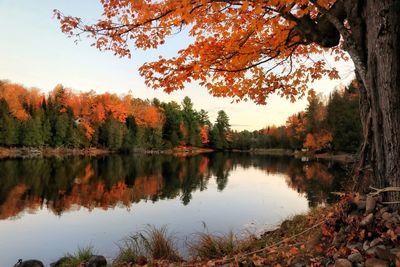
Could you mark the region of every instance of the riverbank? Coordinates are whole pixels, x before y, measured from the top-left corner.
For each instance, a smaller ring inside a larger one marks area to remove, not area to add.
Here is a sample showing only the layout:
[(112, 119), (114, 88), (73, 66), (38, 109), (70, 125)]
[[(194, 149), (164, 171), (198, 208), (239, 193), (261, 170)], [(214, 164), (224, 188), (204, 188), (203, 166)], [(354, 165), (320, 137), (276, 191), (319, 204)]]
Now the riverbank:
[(296, 151), (289, 149), (272, 148), (274, 149), (253, 149), (246, 152), (258, 155), (284, 156), (292, 156), (299, 159), (303, 161), (316, 160), (322, 159), (323, 160), (335, 161), (345, 163), (352, 163), (356, 161), (356, 155), (348, 153), (341, 152), (337, 153), (316, 153), (308, 151)]
[[(65, 156), (99, 156), (122, 153), (121, 151), (104, 148), (98, 148), (94, 147), (78, 149), (80, 148), (66, 148), (62, 147), (58, 148), (45, 147), (41, 148), (25, 147), (12, 147), (10, 148), (0, 147), (0, 159), (9, 158), (21, 158)], [(324, 153), (318, 154), (310, 152), (296, 151), (288, 149), (281, 149), (277, 148), (275, 149), (254, 149), (245, 151), (239, 150), (228, 150), (228, 152), (243, 152), (258, 155), (283, 156), (289, 156), (300, 159), (303, 161), (316, 160), (322, 159), (323, 160), (335, 161), (345, 163), (353, 163), (357, 160), (355, 154), (341, 153), (336, 154), (328, 153)], [(162, 154), (183, 157), (205, 153), (215, 152), (216, 150), (208, 148), (181, 146), (179, 147), (168, 149), (146, 149), (138, 148), (131, 151), (130, 153), (139, 154)]]
[(14, 147), (8, 148), (0, 147), (0, 159), (5, 158), (21, 158), (44, 157), (67, 156), (100, 156), (109, 154), (116, 153), (116, 151), (108, 149), (102, 148), (86, 148), (82, 149), (72, 148), (52, 148), (48, 147), (42, 148), (18, 147)]
[[(120, 151), (104, 148), (97, 148), (95, 147), (78, 149), (80, 148), (56, 148), (46, 147), (42, 148), (22, 147), (12, 147), (10, 148), (0, 147), (0, 159), (9, 158), (22, 158), (45, 157), (79, 156), (92, 156), (90, 157), (99, 156), (122, 153)], [(162, 150), (160, 149), (150, 149), (135, 149), (130, 153), (149, 154), (164, 154), (178, 156), (187, 156), (199, 154), (204, 153), (209, 153), (215, 151), (209, 148), (187, 147), (179, 147), (175, 148)]]
[[(231, 233), (224, 235), (214, 235), (207, 233), (197, 234), (195, 240), (188, 241), (188, 248), (193, 260), (183, 260), (177, 250), (173, 236), (169, 234), (166, 228), (157, 229), (152, 226), (145, 231), (127, 238), (114, 259), (109, 260), (108, 266), (237, 266), (325, 266), (348, 267), (354, 266), (379, 267), (400, 266), (400, 217), (397, 211), (393, 211), (383, 204), (378, 197), (340, 194), (342, 200), (334, 205), (312, 209), (309, 213), (295, 216), (285, 221), (276, 229), (265, 233), (257, 237), (252, 234), (241, 240)], [(91, 249), (80, 249), (77, 253), (72, 255), (68, 254), (50, 266), (105, 266), (106, 259), (100, 255), (95, 255)]]

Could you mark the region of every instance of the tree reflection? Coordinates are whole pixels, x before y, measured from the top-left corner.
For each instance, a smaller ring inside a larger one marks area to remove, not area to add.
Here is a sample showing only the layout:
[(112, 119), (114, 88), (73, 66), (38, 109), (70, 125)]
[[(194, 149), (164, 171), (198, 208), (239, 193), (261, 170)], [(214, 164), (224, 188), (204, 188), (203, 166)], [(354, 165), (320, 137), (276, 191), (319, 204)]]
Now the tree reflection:
[(214, 179), (219, 191), (223, 191), (228, 184), (230, 172), (239, 167), (246, 169), (251, 167), (262, 170), (269, 174), (273, 173), (285, 174), (286, 180), (289, 187), (306, 196), (311, 207), (321, 203), (334, 201), (330, 192), (340, 190), (345, 183), (343, 179), (346, 175), (341, 167), (336, 164), (327, 165), (320, 162), (311, 162), (304, 164), (299, 161), (289, 157), (274, 157), (262, 155), (251, 155), (243, 153), (211, 153), (187, 157), (177, 157), (162, 155), (123, 156), (119, 155), (92, 158), (82, 157), (19, 159), (9, 159), (0, 161), (0, 219), (19, 216), (24, 212), (33, 211), (45, 207), (59, 215), (66, 211), (84, 207), (90, 210), (97, 208), (107, 209), (122, 206), (129, 208), (135, 203), (142, 201), (154, 201), (179, 198), (184, 206), (190, 203), (194, 192), (206, 190), (210, 179)]

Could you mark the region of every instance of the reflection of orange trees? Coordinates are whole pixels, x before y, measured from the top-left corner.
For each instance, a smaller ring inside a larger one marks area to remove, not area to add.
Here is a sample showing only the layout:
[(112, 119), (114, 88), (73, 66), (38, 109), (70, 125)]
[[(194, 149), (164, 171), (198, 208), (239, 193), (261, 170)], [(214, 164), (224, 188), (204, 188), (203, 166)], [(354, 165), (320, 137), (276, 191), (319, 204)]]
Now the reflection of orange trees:
[(268, 164), (263, 165), (261, 169), (269, 174), (286, 174), (286, 182), (289, 187), (295, 190), (300, 193), (313, 194), (312, 197), (321, 203), (327, 198), (327, 194), (329, 194), (329, 190), (324, 190), (331, 188), (334, 180), (334, 177), (329, 170), (326, 165), (318, 162), (311, 162), (306, 164), (302, 166), (296, 163), (296, 161), (291, 161), (286, 164), (280, 164), (280, 162), (276, 162)]
[(202, 175), (206, 175), (208, 173), (209, 163), (209, 158), (207, 157), (202, 156), (200, 161), (199, 168), (199, 173)]
[(286, 180), (289, 187), (293, 188), (295, 190), (300, 193), (305, 193), (310, 202), (314, 204), (318, 203), (322, 203), (328, 198), (331, 191), (332, 185), (333, 187), (334, 176), (331, 174), (326, 166), (317, 162), (313, 162), (306, 165), (304, 165), (300, 173), (289, 175), (289, 179)]
[(0, 219), (4, 219), (17, 216), (20, 213), (25, 210), (35, 210), (40, 207), (41, 201), (39, 197), (34, 197), (28, 200), (24, 199), (24, 195), (28, 189), (25, 185), (19, 184), (13, 188), (8, 195), (4, 203), (0, 207)]
[(317, 162), (313, 162), (303, 166), (302, 171), (299, 173), (298, 169), (294, 170), (290, 168), (287, 169), (287, 173), (290, 178), (287, 183), (290, 187), (302, 193), (306, 192), (306, 184), (312, 180), (317, 181), (319, 185), (326, 186), (330, 186), (333, 180), (333, 175), (329, 173), (329, 171), (326, 166)]
[(313, 162), (313, 163), (305, 165), (303, 169), (305, 173), (305, 177), (310, 180), (311, 179), (317, 179), (321, 182), (328, 185), (329, 184), (333, 181), (333, 176), (328, 170), (326, 166), (322, 164), (317, 162)]
[(53, 209), (57, 213), (71, 209), (77, 205), (85, 207), (91, 210), (95, 208), (100, 208), (104, 209), (113, 208), (119, 204), (122, 204), (123, 206), (130, 207), (131, 203), (140, 201), (142, 199), (148, 199), (157, 196), (163, 187), (163, 181), (161, 176), (148, 176), (144, 177), (136, 177), (133, 188), (129, 188), (122, 178), (108, 189), (103, 181), (92, 183), (88, 183), (74, 184), (70, 193), (64, 195), (57, 201), (51, 204), (49, 208)]
[[(120, 204), (126, 207), (130, 207), (132, 203), (138, 202), (142, 199), (150, 199), (158, 196), (163, 188), (163, 180), (161, 176), (155, 176), (136, 177), (133, 188), (129, 188), (122, 178), (118, 180), (115, 184), (108, 188), (103, 180), (99, 181), (91, 182), (90, 179), (93, 175), (93, 171), (90, 165), (86, 165), (85, 174), (81, 177), (76, 177), (71, 189), (66, 192), (59, 189), (59, 194), (56, 199), (50, 199), (46, 201), (47, 208), (58, 214), (68, 210), (71, 210), (80, 206), (93, 210), (95, 208), (101, 208), (106, 210), (115, 207)], [(4, 219), (17, 216), (20, 213), (27, 210), (38, 210), (45, 202), (45, 200), (37, 196), (28, 195), (29, 189), (26, 185), (18, 184), (9, 193), (6, 198), (5, 202), (0, 205), (0, 219)]]
[(82, 206), (91, 210), (95, 208), (101, 208), (106, 209), (115, 207), (119, 202), (129, 207), (131, 198), (131, 193), (126, 184), (122, 180), (114, 184), (108, 191), (103, 181), (98, 181), (100, 182), (90, 183), (74, 184), (71, 191), (67, 194), (65, 194), (56, 200), (48, 203), (48, 208), (52, 210), (57, 214), (77, 206)]
[(134, 187), (132, 189), (132, 194), (133, 200), (148, 199), (157, 196), (162, 190), (164, 185), (163, 180), (164, 179), (160, 176), (152, 175), (154, 176), (138, 177), (136, 178), (134, 183)]

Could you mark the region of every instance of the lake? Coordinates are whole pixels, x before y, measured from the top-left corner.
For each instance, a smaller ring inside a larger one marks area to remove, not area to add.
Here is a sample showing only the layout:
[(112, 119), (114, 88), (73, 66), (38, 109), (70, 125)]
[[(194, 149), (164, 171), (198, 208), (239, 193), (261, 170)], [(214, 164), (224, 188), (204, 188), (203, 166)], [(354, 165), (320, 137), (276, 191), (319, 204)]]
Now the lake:
[(0, 267), (12, 266), (20, 259), (36, 258), (47, 264), (56, 260), (66, 253), (74, 253), (81, 247), (93, 246), (96, 252), (112, 259), (118, 251), (118, 245), (123, 238), (136, 231), (145, 229), (147, 224), (158, 226), (167, 225), (169, 230), (178, 238), (182, 249), (186, 239), (190, 239), (194, 233), (206, 230), (215, 233), (225, 233), (231, 230), (238, 234), (246, 230), (257, 232), (274, 227), (289, 216), (306, 212), (311, 207), (335, 201), (334, 195), (329, 192), (341, 190), (345, 183), (346, 170), (337, 163), (311, 162), (304, 163), (294, 158), (238, 153), (211, 153), (187, 157), (177, 157), (166, 155), (115, 155), (100, 157), (77, 157), (10, 159), (0, 160)]

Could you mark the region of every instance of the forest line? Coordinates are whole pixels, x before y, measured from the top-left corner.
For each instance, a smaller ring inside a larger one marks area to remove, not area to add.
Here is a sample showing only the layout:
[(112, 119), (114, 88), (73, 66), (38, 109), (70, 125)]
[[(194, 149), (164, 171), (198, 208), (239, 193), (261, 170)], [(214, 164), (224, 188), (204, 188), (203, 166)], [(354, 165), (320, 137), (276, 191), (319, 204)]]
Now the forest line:
[(166, 103), (155, 98), (151, 100), (141, 100), (130, 95), (120, 96), (108, 93), (97, 94), (93, 91), (87, 92), (76, 92), (59, 84), (47, 95), (35, 88), (29, 88), (5, 81), (0, 81), (0, 147), (56, 147), (79, 148), (98, 147), (124, 151), (132, 151), (136, 149), (159, 150), (180, 147), (198, 147), (225, 150), (237, 149), (242, 150), (278, 148), (297, 150), (304, 149), (316, 152), (332, 152), (341, 151), (353, 153), (357, 151), (361, 141), (361, 125), (358, 110), (358, 90), (355, 82), (346, 87), (333, 91), (325, 101), (322, 96), (311, 95), (308, 99), (308, 105), (306, 109), (289, 117), (283, 126), (270, 126), (254, 131), (235, 131), (231, 129), (228, 115), (221, 109), (215, 122), (211, 123), (207, 111), (194, 109), (191, 99), (187, 96), (180, 104), (174, 101)]

